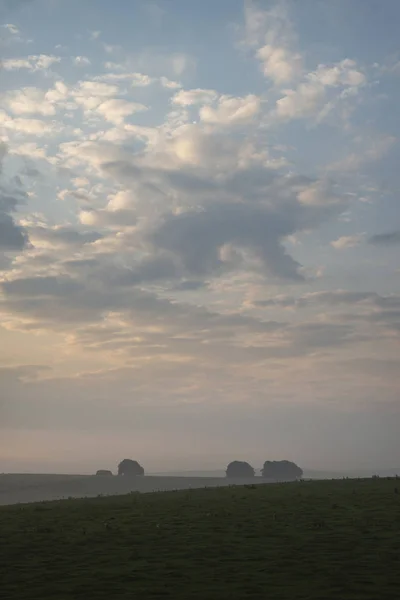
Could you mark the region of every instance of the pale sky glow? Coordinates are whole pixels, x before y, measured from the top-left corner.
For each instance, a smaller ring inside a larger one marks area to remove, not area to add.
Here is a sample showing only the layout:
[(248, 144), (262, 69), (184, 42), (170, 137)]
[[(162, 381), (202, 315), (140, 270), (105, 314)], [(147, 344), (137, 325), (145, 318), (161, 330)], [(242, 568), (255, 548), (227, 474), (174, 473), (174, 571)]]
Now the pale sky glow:
[(86, 471), (114, 466), (124, 456), (138, 459), (148, 470), (220, 468), (232, 459), (247, 460), (260, 467), (264, 460), (286, 458), (313, 469), (400, 467), (400, 204), (399, 138), (400, 48), (398, 38), (399, 0), (244, 0), (201, 1), (164, 0), (0, 0), (0, 471)]

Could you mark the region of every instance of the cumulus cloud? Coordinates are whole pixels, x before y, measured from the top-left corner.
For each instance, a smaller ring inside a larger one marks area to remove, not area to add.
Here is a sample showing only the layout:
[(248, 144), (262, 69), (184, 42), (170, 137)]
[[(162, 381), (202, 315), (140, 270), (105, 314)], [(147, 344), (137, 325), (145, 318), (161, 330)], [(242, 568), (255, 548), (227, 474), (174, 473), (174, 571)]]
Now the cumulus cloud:
[(32, 72), (40, 71), (49, 69), (53, 64), (61, 62), (61, 57), (50, 55), (41, 54), (39, 55), (30, 55), (25, 58), (15, 58), (3, 59), (1, 63), (2, 68), (9, 71), (24, 69), (28, 70)]
[(188, 106), (200, 104), (206, 104), (211, 103), (217, 99), (218, 95), (215, 90), (202, 89), (198, 88), (199, 89), (185, 90), (181, 90), (177, 93), (176, 93), (172, 99), (172, 103), (182, 106)]
[(284, 47), (279, 47), (268, 44), (257, 50), (257, 57), (262, 61), (262, 68), (264, 75), (272, 79), (275, 84), (279, 85), (290, 82), (300, 74), (302, 69), (302, 60), (300, 54), (292, 53)]
[(58, 128), (57, 124), (53, 122), (29, 118), (12, 118), (4, 111), (0, 111), (0, 124), (6, 129), (28, 135), (39, 136), (39, 137), (51, 134), (56, 132)]
[(73, 57), (73, 63), (77, 66), (88, 66), (92, 63), (91, 62), (89, 58), (85, 56), (75, 56), (77, 57)]
[(217, 271), (224, 266), (219, 251), (225, 244), (230, 243), (250, 249), (261, 262), (266, 270), (280, 277), (300, 281), (304, 279), (299, 271), (299, 264), (287, 254), (281, 242), (283, 237), (293, 232), (295, 226), (292, 219), (269, 211), (247, 207), (240, 204), (214, 206), (200, 212), (190, 212), (168, 217), (152, 236), (155, 244), (176, 254), (190, 274), (203, 275)]
[(206, 123), (222, 125), (226, 125), (245, 124), (253, 122), (260, 109), (260, 99), (254, 95), (249, 95), (243, 98), (225, 96), (221, 96), (218, 101), (216, 108), (209, 106), (203, 106), (200, 110), (199, 114), (202, 121)]
[(139, 112), (147, 110), (147, 107), (142, 104), (128, 101), (121, 99), (110, 99), (103, 102), (96, 108), (97, 112), (103, 116), (107, 120), (117, 125), (123, 124), (125, 117), (126, 117)]
[(46, 92), (38, 88), (32, 87), (24, 87), (26, 88), (19, 89), (4, 95), (3, 100), (13, 114), (19, 115), (30, 114), (39, 114), (45, 116), (54, 115), (56, 111), (55, 107), (51, 99), (51, 93), (50, 96), (50, 100)]
[(331, 246), (337, 250), (341, 250), (357, 246), (362, 242), (363, 236), (361, 235), (352, 235), (350, 236), (342, 236), (336, 240), (331, 242)]
[(32, 226), (28, 228), (31, 242), (35, 246), (40, 246), (56, 248), (59, 247), (65, 247), (80, 246), (86, 244), (90, 244), (104, 237), (99, 232), (93, 231), (80, 231), (71, 227), (61, 226), (46, 227), (42, 226)]
[(356, 94), (358, 90), (366, 81), (366, 77), (358, 68), (355, 60), (345, 59), (331, 66), (319, 65), (316, 70), (307, 74), (302, 82), (294, 89), (285, 90), (284, 95), (276, 101), (276, 117), (286, 120), (306, 118), (312, 117), (317, 120), (324, 118), (334, 108), (335, 104), (345, 101), (351, 96)]

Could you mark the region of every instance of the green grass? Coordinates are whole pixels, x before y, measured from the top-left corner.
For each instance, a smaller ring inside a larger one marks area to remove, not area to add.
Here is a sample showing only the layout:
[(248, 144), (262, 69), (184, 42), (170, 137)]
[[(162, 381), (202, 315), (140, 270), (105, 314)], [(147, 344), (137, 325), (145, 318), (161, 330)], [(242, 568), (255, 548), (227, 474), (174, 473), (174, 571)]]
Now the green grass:
[(241, 600), (246, 598), (342, 600), (351, 599), (394, 600), (400, 596), (400, 481), (395, 479), (314, 482), (197, 490), (74, 500), (5, 507), (0, 508), (0, 596), (6, 600), (128, 599), (139, 600), (162, 598), (216, 600)]

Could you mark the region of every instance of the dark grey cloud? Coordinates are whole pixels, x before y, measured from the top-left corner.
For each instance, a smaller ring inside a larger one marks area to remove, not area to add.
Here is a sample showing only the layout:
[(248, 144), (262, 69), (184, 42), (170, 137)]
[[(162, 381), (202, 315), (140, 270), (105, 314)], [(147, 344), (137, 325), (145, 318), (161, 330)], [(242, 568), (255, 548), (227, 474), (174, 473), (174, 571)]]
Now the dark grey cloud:
[(25, 200), (24, 192), (19, 189), (19, 183), (15, 189), (16, 181), (11, 187), (1, 182), (3, 175), (3, 162), (7, 153), (7, 148), (4, 143), (0, 143), (0, 235), (0, 251), (6, 252), (9, 251), (20, 251), (26, 246), (28, 239), (24, 229), (17, 224), (12, 214), (16, 211), (18, 205)]
[(109, 283), (113, 285), (125, 286), (136, 285), (142, 283), (176, 278), (178, 275), (178, 269), (174, 261), (168, 256), (149, 256), (137, 263), (137, 265), (131, 268), (114, 268), (109, 275)]
[(70, 293), (79, 291), (83, 288), (82, 284), (67, 277), (63, 278), (54, 276), (39, 276), (35, 277), (30, 277), (0, 282), (0, 288), (7, 296), (20, 297), (34, 297), (39, 298), (45, 296), (68, 296)]
[[(27, 243), (27, 237), (22, 227), (18, 226), (10, 215), (0, 209), (0, 250), (7, 251), (18, 251), (23, 249)], [(0, 198), (0, 204), (1, 202), (1, 196)]]
[(288, 308), (293, 307), (300, 308), (318, 304), (324, 304), (329, 306), (354, 305), (362, 303), (375, 306), (382, 308), (391, 308), (400, 306), (400, 296), (395, 295), (389, 296), (382, 296), (374, 292), (357, 292), (342, 290), (335, 290), (333, 291), (327, 291), (313, 292), (299, 297), (289, 296), (280, 296), (263, 300), (258, 300), (253, 302), (253, 306), (260, 307), (277, 307)]
[(304, 277), (299, 272), (300, 264), (288, 255), (282, 243), (282, 239), (295, 231), (296, 225), (291, 214), (284, 215), (274, 211), (242, 204), (223, 204), (208, 207), (198, 212), (191, 211), (177, 215), (166, 216), (151, 238), (156, 246), (174, 253), (180, 260), (189, 273), (197, 275), (207, 275), (225, 267), (219, 255), (220, 248), (228, 243), (249, 249), (263, 264), (266, 270), (277, 276), (294, 281), (303, 281)]
[(355, 335), (354, 329), (347, 324), (321, 323), (306, 323), (295, 327), (291, 330), (293, 335), (294, 345), (310, 349), (315, 348), (325, 348), (335, 346), (340, 346), (351, 341), (357, 341), (361, 338)]
[(205, 286), (205, 285), (204, 281), (200, 280), (183, 280), (175, 285), (174, 285), (173, 289), (174, 289), (178, 291), (195, 291)]
[[(324, 221), (341, 212), (347, 204), (346, 199), (337, 195), (331, 181), (320, 181), (267, 166), (254, 159), (241, 167), (244, 140), (220, 135), (207, 134), (203, 132), (189, 142), (194, 154), (194, 163), (178, 160), (170, 141), (152, 156), (132, 155), (111, 149), (107, 145), (94, 143), (81, 149), (83, 158), (94, 160), (103, 173), (133, 193), (139, 204), (128, 211), (102, 209), (94, 211), (92, 223), (123, 226), (131, 224), (131, 215), (146, 217), (138, 220), (141, 233), (154, 244), (155, 248), (172, 252), (183, 268), (185, 278), (190, 279), (219, 274), (246, 264), (246, 268), (253, 270), (260, 261), (265, 272), (283, 280), (304, 281), (301, 266), (284, 247), (285, 237), (296, 232), (316, 228)], [(245, 259), (238, 254), (233, 261), (220, 259), (220, 250), (225, 244), (248, 252)], [(159, 224), (150, 234), (148, 230), (155, 218), (159, 218)], [(110, 157), (108, 161), (101, 162), (101, 156)], [(303, 198), (298, 195), (305, 191)]]
[(387, 246), (396, 245), (400, 244), (400, 230), (392, 231), (380, 234), (375, 235), (369, 238), (369, 243), (375, 245)]

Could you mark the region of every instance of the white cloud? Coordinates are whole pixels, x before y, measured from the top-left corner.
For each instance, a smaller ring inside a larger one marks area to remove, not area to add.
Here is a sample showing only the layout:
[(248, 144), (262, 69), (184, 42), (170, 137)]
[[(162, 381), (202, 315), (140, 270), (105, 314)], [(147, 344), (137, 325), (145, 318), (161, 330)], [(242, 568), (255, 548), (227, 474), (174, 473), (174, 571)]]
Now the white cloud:
[(141, 112), (148, 109), (145, 105), (120, 99), (110, 99), (102, 103), (97, 107), (96, 111), (100, 114), (107, 120), (117, 125), (124, 123), (124, 118), (137, 112)]
[(145, 74), (139, 73), (132, 73), (130, 76), (132, 80), (132, 86), (135, 87), (146, 87), (151, 84), (154, 80), (154, 79)]
[(181, 87), (182, 87), (180, 83), (175, 81), (171, 80), (164, 76), (160, 77), (160, 82), (163, 87), (167, 89), (177, 89)]
[(91, 62), (89, 58), (85, 56), (77, 56), (73, 58), (73, 63), (78, 66), (87, 66), (91, 64)]
[(48, 134), (55, 133), (58, 128), (55, 123), (37, 119), (17, 118), (13, 119), (4, 111), (0, 111), (0, 124), (7, 129), (28, 135), (33, 135), (42, 136)]
[(270, 78), (278, 85), (289, 82), (296, 78), (302, 71), (302, 60), (300, 54), (292, 53), (284, 47), (279, 47), (268, 44), (257, 50), (257, 57), (262, 61), (262, 69), (265, 76)]
[(25, 156), (32, 158), (47, 159), (46, 148), (42, 146), (38, 146), (35, 142), (25, 142), (27, 143), (20, 144), (10, 149), (10, 153), (18, 155)]
[(23, 69), (26, 69), (34, 72), (42, 70), (46, 70), (54, 64), (61, 62), (61, 57), (50, 55), (40, 54), (42, 55), (31, 55), (25, 58), (17, 58), (3, 59), (1, 63), (2, 68), (8, 71)]
[(64, 100), (68, 98), (69, 90), (67, 86), (61, 81), (57, 81), (54, 85), (54, 87), (48, 90), (45, 95), (46, 100), (53, 103), (57, 103)]
[(72, 183), (77, 187), (84, 187), (89, 185), (90, 183), (89, 179), (88, 179), (85, 177), (77, 177), (73, 179), (72, 178)]
[(13, 35), (18, 35), (20, 32), (18, 28), (14, 25), (9, 23), (8, 24), (4, 24), (2, 27), (8, 30), (9, 33)]
[(317, 122), (326, 116), (338, 102), (344, 101), (357, 93), (358, 88), (364, 84), (366, 80), (365, 75), (355, 68), (357, 64), (352, 60), (346, 59), (330, 67), (319, 65), (316, 70), (307, 74), (302, 82), (294, 89), (284, 90), (284, 96), (276, 101), (276, 113), (279, 118), (286, 120), (314, 117)]
[(19, 90), (16, 90), (5, 95), (4, 99), (6, 104), (12, 113), (20, 115), (23, 114), (39, 114), (44, 116), (53, 115), (56, 113), (53, 103), (46, 97), (46, 91), (33, 87), (26, 87)]
[(202, 121), (206, 123), (224, 125), (248, 124), (253, 121), (260, 110), (260, 98), (251, 94), (243, 98), (226, 96), (221, 96), (218, 101), (217, 107), (205, 106), (201, 107), (199, 114)]
[(71, 95), (77, 104), (81, 105), (87, 110), (92, 110), (97, 108), (106, 98), (110, 98), (119, 94), (119, 90), (118, 86), (96, 81), (81, 81), (76, 88), (71, 91)]
[(317, 81), (328, 87), (346, 86), (353, 87), (357, 87), (362, 85), (366, 82), (366, 78), (364, 74), (356, 68), (357, 64), (356, 61), (349, 59), (345, 59), (330, 67), (325, 65), (319, 65), (314, 72), (309, 73), (307, 77), (312, 81)]
[(214, 90), (196, 88), (198, 89), (186, 90), (181, 90), (174, 95), (172, 99), (172, 103), (182, 106), (188, 106), (200, 104), (206, 104), (211, 103), (217, 99), (218, 93)]
[(301, 205), (311, 207), (326, 207), (339, 205), (343, 205), (344, 201), (342, 196), (337, 194), (333, 191), (332, 186), (328, 181), (321, 180), (306, 186), (298, 193), (297, 198)]
[(331, 242), (332, 247), (333, 247), (337, 250), (342, 250), (348, 248), (354, 247), (359, 245), (363, 239), (364, 235), (353, 235), (351, 236), (343, 236), (334, 241)]

